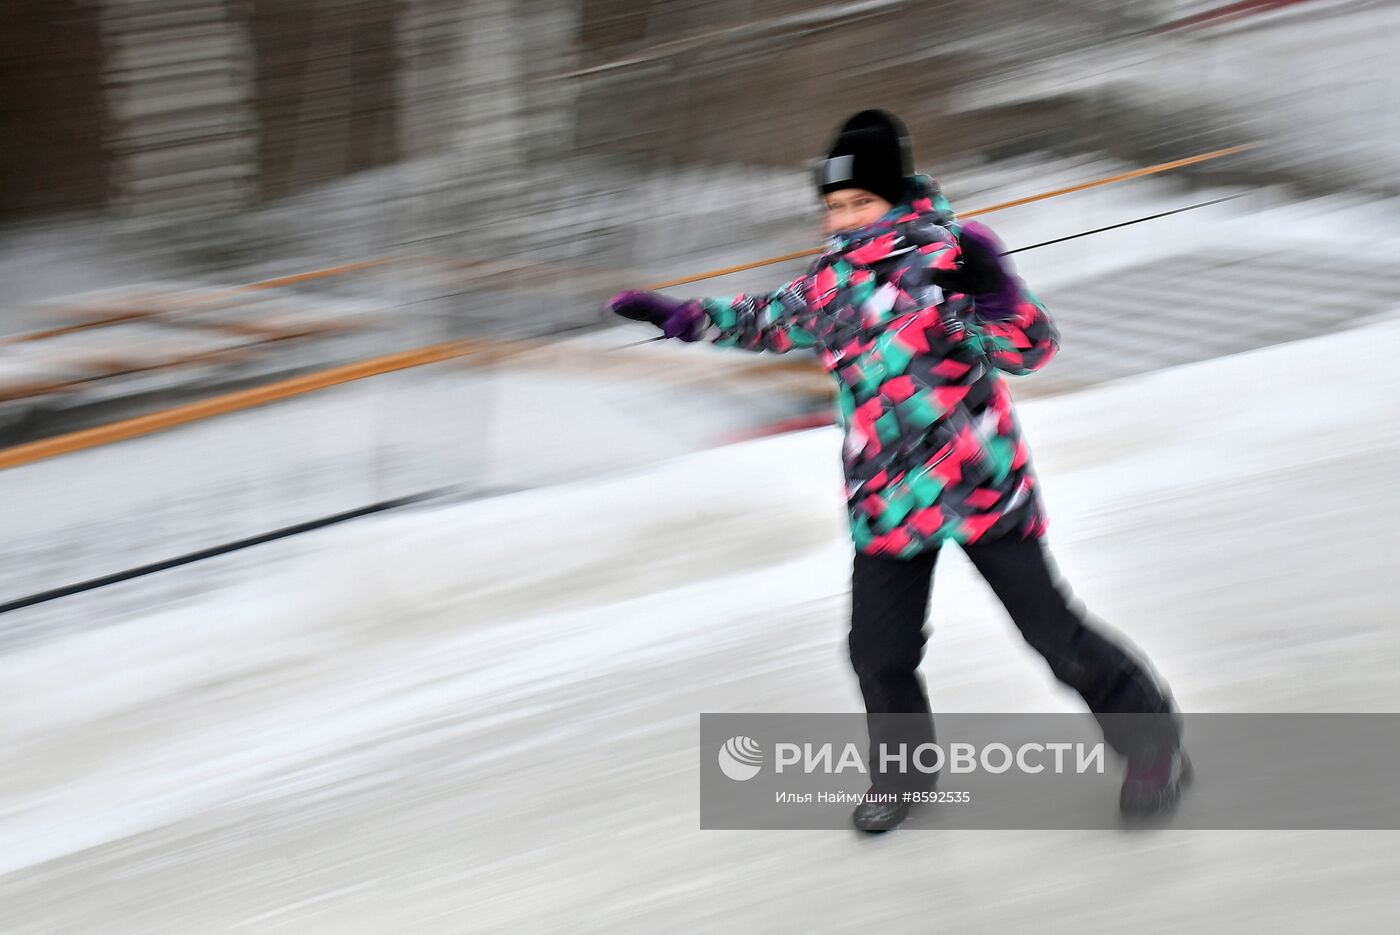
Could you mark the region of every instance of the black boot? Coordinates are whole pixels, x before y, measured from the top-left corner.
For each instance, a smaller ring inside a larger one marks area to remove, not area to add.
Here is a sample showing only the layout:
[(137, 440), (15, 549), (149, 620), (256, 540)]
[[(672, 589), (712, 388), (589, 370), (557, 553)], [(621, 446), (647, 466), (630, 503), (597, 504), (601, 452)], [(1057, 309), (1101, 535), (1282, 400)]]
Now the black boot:
[(1125, 813), (1145, 816), (1168, 812), (1174, 808), (1182, 790), (1194, 778), (1190, 760), (1183, 747), (1177, 745), (1166, 753), (1155, 750), (1130, 756), (1120, 794), (1120, 810)]
[(883, 832), (894, 828), (906, 818), (912, 806), (900, 792), (881, 792), (873, 786), (867, 792), (865, 797), (855, 809), (852, 816), (855, 827), (860, 830), (870, 832)]

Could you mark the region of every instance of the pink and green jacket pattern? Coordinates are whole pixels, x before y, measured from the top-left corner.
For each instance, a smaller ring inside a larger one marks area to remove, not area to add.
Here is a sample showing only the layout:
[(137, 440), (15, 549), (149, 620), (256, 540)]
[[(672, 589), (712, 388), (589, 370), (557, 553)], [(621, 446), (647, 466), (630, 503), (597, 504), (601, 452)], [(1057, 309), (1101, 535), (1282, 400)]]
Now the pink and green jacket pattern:
[(768, 294), (703, 299), (705, 339), (722, 346), (781, 353), (798, 348), (813, 348), (837, 384), (839, 420), (844, 432), (843, 457), (850, 526), (856, 548), (865, 554), (909, 557), (947, 542), (968, 543), (1011, 535), (1029, 539), (1043, 535), (1047, 526), (1030, 459), (1002, 373), (1024, 374), (1041, 368), (1058, 350), (1058, 334), (1043, 304), (1016, 278), (1013, 301), (997, 320), (979, 313), (975, 298), (951, 289), (960, 265), (959, 228), (948, 204), (929, 178), (919, 177), (915, 198), (872, 226), (834, 238), (806, 275)]

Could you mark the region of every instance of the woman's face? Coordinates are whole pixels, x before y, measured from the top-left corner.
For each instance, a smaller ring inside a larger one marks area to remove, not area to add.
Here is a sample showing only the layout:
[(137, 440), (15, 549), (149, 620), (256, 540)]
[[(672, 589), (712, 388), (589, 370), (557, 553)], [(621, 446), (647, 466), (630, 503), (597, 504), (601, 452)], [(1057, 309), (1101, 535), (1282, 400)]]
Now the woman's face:
[(891, 203), (863, 189), (843, 189), (823, 195), (826, 212), (823, 221), (823, 232), (827, 235), (852, 231), (876, 222), (894, 207)]

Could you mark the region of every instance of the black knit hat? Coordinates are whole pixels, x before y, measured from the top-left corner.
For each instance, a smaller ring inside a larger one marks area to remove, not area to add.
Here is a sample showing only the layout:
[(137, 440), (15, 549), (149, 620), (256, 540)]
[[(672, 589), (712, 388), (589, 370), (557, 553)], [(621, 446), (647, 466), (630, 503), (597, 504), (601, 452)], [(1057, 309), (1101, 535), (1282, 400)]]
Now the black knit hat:
[(910, 140), (906, 128), (898, 118), (884, 110), (865, 110), (849, 118), (838, 132), (826, 158), (816, 168), (816, 184), (821, 194), (852, 188), (864, 189), (895, 205), (903, 201), (909, 190), (910, 178), (913, 174)]

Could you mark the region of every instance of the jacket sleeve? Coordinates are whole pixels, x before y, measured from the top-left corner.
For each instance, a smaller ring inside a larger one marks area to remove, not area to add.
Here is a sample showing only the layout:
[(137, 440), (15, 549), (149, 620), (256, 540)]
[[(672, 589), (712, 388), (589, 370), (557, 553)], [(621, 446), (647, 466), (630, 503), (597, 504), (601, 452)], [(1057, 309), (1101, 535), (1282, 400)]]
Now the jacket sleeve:
[(705, 333), (702, 338), (720, 346), (735, 347), (758, 352), (784, 353), (795, 348), (808, 348), (818, 344), (817, 311), (811, 301), (811, 279), (803, 276), (770, 293), (744, 294), (730, 298), (707, 298), (699, 301), (707, 319)]
[(974, 296), (972, 327), (980, 337), (983, 353), (995, 367), (1011, 375), (1024, 375), (1040, 369), (1052, 359), (1059, 347), (1059, 334), (1044, 304), (1018, 279), (1014, 279), (1010, 301), (1002, 305), (1006, 312), (1005, 317), (990, 318), (980, 313)]
[(972, 221), (960, 226), (957, 238), (960, 256), (953, 274), (955, 286), (966, 292), (972, 301), (971, 325), (988, 360), (999, 369), (1014, 375), (1022, 375), (1041, 369), (1058, 350), (1058, 333), (1044, 305), (1015, 273), (1000, 239), (985, 225)]

